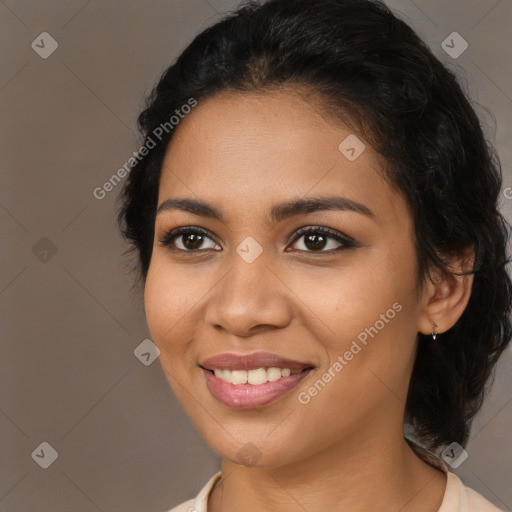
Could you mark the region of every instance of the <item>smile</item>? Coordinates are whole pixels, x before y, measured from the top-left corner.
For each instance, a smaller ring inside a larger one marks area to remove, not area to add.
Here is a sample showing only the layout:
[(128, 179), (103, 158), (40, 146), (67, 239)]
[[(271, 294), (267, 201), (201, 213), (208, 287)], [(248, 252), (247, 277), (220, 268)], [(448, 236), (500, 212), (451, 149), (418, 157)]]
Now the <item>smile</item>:
[(280, 399), (286, 395), (311, 373), (314, 367), (310, 364), (291, 360), (267, 353), (245, 354), (234, 354), (230, 353), (213, 357), (204, 361), (199, 365), (203, 372), (209, 392), (216, 400), (228, 407), (238, 409), (252, 409), (270, 404)]

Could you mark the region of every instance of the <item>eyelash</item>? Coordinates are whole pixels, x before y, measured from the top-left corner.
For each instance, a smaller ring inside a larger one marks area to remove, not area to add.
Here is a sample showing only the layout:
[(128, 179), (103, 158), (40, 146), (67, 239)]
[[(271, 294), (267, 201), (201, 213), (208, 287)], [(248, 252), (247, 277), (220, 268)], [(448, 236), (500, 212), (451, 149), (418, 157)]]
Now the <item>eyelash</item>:
[[(330, 254), (357, 247), (357, 245), (352, 239), (343, 236), (338, 232), (330, 228), (319, 226), (302, 227), (296, 232), (294, 237), (291, 242), (293, 244), (303, 236), (309, 234), (321, 234), (326, 235), (342, 245), (340, 247), (326, 251), (322, 250), (318, 251), (309, 251), (299, 250), (299, 252), (303, 252), (315, 254)], [(170, 231), (164, 234), (163, 238), (159, 239), (160, 244), (165, 247), (169, 247), (171, 250), (180, 252), (193, 254), (205, 251), (205, 249), (189, 250), (178, 249), (172, 246), (172, 242), (180, 235), (187, 234), (198, 234), (207, 237), (214, 241), (207, 231), (198, 227), (194, 227), (184, 226)]]

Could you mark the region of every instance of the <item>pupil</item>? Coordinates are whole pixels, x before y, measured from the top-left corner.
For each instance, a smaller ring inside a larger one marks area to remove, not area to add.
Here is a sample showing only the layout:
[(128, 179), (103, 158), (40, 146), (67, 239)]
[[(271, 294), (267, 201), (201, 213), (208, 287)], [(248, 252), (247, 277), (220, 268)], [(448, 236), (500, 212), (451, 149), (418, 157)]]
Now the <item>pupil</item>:
[(192, 234), (184, 235), (185, 242), (184, 240), (184, 245), (187, 249), (191, 250), (196, 249), (200, 247), (202, 243), (202, 235), (199, 235), (191, 233)]
[[(305, 240), (305, 244), (308, 249), (323, 249), (325, 246), (325, 237), (322, 235), (312, 234), (308, 234), (310, 235), (307, 235)], [(314, 239), (316, 239), (317, 243), (314, 242)], [(318, 240), (320, 240), (320, 243), (318, 243)]]

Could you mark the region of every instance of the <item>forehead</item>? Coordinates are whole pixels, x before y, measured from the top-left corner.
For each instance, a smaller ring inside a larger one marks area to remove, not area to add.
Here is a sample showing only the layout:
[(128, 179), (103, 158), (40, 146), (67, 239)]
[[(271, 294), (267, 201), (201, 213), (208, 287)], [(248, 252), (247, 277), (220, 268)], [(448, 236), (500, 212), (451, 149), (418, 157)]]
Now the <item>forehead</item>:
[(337, 194), (370, 205), (373, 211), (383, 210), (379, 214), (404, 215), (407, 207), (397, 192), (391, 188), (381, 174), (381, 160), (368, 143), (356, 160), (351, 160), (338, 148), (345, 140), (354, 141), (357, 136), (345, 125), (323, 115), (316, 98), (288, 91), (267, 93), (245, 93), (223, 92), (201, 102), (179, 123), (168, 147), (162, 170), (159, 194), (159, 203), (170, 197), (199, 197), (204, 200), (244, 212), (247, 208), (261, 206), (264, 201), (274, 202), (285, 201), (291, 197), (312, 195), (316, 196)]

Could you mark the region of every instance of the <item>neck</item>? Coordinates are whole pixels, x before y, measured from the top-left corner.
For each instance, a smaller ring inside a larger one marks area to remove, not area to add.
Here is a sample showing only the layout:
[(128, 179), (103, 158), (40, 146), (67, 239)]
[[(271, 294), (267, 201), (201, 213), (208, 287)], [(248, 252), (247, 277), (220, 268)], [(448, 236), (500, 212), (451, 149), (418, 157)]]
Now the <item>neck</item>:
[(421, 460), (410, 447), (402, 436), (394, 439), (372, 436), (373, 442), (353, 440), (329, 447), (311, 457), (285, 466), (269, 468), (246, 467), (224, 460), (222, 464), (222, 478), (211, 493), (208, 505), (208, 512), (229, 512), (233, 510), (243, 510), (247, 512), (260, 512), (267, 509), (283, 512), (295, 512), (301, 508), (310, 512), (326, 510), (348, 510), (358, 512), (370, 510), (412, 512), (437, 512), (441, 504), (446, 486), (446, 475)]

